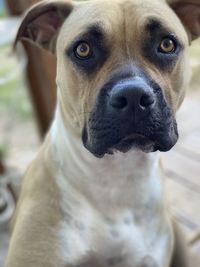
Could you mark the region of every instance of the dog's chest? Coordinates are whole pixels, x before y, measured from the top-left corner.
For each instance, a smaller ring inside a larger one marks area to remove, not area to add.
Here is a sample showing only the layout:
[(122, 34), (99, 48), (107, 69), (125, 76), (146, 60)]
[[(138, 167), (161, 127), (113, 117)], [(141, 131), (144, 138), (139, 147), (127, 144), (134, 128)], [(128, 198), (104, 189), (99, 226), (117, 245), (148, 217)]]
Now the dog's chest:
[[(172, 240), (168, 220), (162, 212), (157, 210), (161, 208), (157, 204), (160, 195), (154, 183), (154, 190), (148, 195), (146, 191), (146, 197), (143, 196), (143, 201), (139, 199), (140, 195), (145, 193), (140, 187), (140, 192), (132, 191), (136, 197), (132, 196), (133, 203), (128, 205), (127, 199), (131, 200), (131, 193), (126, 189), (120, 188), (120, 193), (126, 195), (123, 202), (118, 202), (115, 197), (118, 193), (117, 188), (113, 189), (114, 193), (109, 196), (104, 195), (105, 201), (101, 200), (101, 205), (96, 202), (94, 206), (83, 199), (79, 199), (80, 203), (73, 202), (71, 209), (68, 202), (68, 207), (67, 216), (60, 229), (60, 235), (62, 239), (64, 251), (62, 253), (65, 259), (66, 264), (72, 264), (73, 267), (105, 267), (109, 266), (124, 267), (168, 267), (171, 256)], [(150, 183), (146, 185), (150, 188)], [(116, 206), (114, 203), (116, 200)]]
[(61, 241), (62, 250), (60, 252), (65, 262), (65, 266), (82, 267), (105, 267), (109, 266), (124, 267), (168, 267), (171, 256), (172, 240), (171, 241), (170, 227), (162, 211), (163, 194), (162, 183), (155, 173), (147, 177), (145, 171), (141, 172), (139, 167), (134, 169), (135, 176), (132, 171), (133, 163), (131, 166), (123, 164), (112, 166), (110, 162), (107, 168), (104, 166), (104, 172), (95, 170), (95, 183), (91, 175), (87, 176), (82, 175), (80, 180), (75, 170), (72, 174), (73, 180), (69, 183), (60, 176), (57, 181), (63, 197), (62, 202), (62, 208), (65, 214), (65, 218), (59, 227), (59, 237)]
[(93, 216), (90, 211), (85, 210), (85, 219), (82, 217), (78, 218), (70, 223), (71, 225), (62, 224), (62, 232), (63, 244), (65, 249), (64, 256), (67, 264), (69, 264), (75, 267), (105, 267), (109, 266), (124, 267), (167, 267), (168, 265), (166, 259), (170, 259), (170, 250), (171, 242), (169, 232), (163, 230), (159, 222), (153, 219), (142, 220), (130, 212), (122, 212), (118, 219), (113, 220), (110, 218), (101, 218)]

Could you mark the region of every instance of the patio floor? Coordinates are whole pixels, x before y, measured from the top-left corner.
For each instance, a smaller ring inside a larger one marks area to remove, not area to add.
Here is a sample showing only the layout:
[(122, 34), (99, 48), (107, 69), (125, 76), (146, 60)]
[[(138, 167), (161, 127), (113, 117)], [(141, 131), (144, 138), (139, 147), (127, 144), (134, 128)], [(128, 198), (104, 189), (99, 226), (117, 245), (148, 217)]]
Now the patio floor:
[(188, 240), (195, 258), (195, 262), (192, 267), (200, 267), (200, 90), (198, 90), (189, 94), (186, 99), (178, 115), (178, 121), (180, 136), (178, 144), (169, 152), (162, 155), (164, 167), (167, 179), (166, 188), (170, 201), (172, 213), (174, 214), (186, 234)]

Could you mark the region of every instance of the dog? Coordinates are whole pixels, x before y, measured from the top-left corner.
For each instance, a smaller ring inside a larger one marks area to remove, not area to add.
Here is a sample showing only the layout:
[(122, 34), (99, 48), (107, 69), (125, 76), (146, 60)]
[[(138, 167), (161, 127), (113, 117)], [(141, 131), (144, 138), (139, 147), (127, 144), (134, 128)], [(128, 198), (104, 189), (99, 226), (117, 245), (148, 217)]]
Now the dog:
[(16, 41), (27, 40), (55, 54), (57, 58), (57, 104), (54, 121), (37, 156), (28, 169), (24, 178), (14, 220), (14, 226), (5, 267), (105, 267), (109, 266), (124, 267), (189, 267), (186, 243), (168, 209), (164, 188), (164, 182), (159, 159), (159, 151), (168, 151), (176, 144), (178, 137), (176, 118), (176, 112), (182, 103), (190, 77), (190, 70), (186, 51), (191, 42), (200, 35), (200, 0), (108, 0), (98, 0), (77, 2), (63, 1), (45, 1), (34, 6), (27, 12), (19, 29)]

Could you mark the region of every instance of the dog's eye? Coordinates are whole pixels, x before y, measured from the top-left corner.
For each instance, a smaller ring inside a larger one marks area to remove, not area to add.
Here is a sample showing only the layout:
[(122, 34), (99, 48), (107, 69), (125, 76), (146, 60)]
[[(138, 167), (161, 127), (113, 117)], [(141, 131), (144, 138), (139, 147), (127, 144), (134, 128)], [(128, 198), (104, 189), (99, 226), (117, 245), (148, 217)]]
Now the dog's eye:
[(81, 59), (85, 59), (90, 57), (92, 53), (92, 50), (89, 44), (85, 42), (81, 42), (83, 43), (79, 43), (78, 46), (76, 46), (75, 50), (75, 54), (77, 58)]
[(159, 52), (164, 53), (171, 53), (175, 51), (176, 49), (176, 45), (175, 41), (171, 38), (169, 37), (165, 37), (167, 38), (164, 38), (161, 42), (159, 46)]

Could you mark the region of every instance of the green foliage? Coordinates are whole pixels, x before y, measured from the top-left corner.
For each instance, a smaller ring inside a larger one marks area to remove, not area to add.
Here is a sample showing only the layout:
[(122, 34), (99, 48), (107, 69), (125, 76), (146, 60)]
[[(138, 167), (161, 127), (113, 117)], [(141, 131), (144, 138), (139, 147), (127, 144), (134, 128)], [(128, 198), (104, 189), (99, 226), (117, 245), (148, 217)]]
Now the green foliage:
[(4, 10), (0, 10), (0, 18), (2, 18), (6, 16), (6, 14)]
[(0, 69), (0, 81), (4, 80), (4, 84), (0, 84), (0, 112), (7, 111), (11, 112), (14, 117), (22, 120), (31, 119), (32, 115), (31, 105), (29, 99), (27, 99), (27, 93), (23, 78), (23, 73), (20, 73), (19, 63), (16, 58), (11, 52), (10, 46), (5, 46), (0, 49), (0, 60), (1, 64)]

